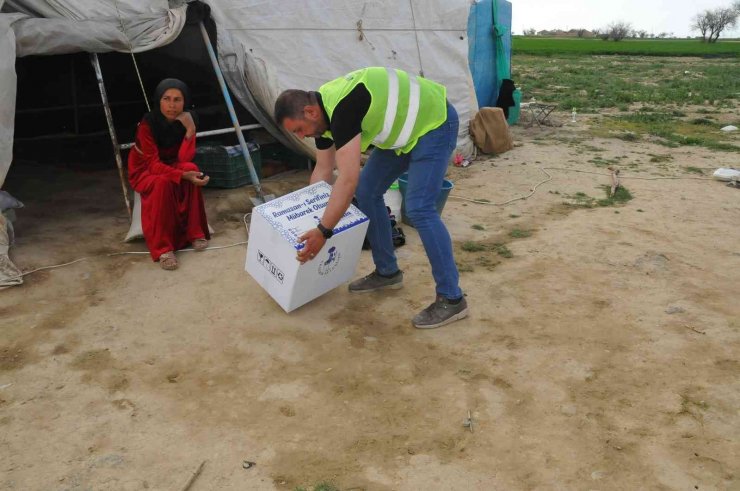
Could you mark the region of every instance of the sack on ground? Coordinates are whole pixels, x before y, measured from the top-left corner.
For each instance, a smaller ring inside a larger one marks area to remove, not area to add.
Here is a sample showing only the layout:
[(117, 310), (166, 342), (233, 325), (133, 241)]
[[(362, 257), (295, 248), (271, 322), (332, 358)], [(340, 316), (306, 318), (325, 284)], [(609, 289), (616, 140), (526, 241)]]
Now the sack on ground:
[(494, 154), (498, 154), (503, 153), (513, 148), (513, 139), (510, 133), (508, 125), (502, 109), (491, 107), (483, 107), (475, 116), (470, 125), (470, 133), (476, 145), (483, 153)]

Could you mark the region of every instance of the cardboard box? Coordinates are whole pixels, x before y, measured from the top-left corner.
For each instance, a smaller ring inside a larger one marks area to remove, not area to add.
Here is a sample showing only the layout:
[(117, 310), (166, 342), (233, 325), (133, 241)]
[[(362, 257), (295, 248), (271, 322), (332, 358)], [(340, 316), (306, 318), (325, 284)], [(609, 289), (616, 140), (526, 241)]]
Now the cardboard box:
[(320, 182), (255, 207), (252, 213), (245, 269), (286, 312), (290, 312), (351, 279), (354, 275), (368, 225), (368, 218), (354, 206), (350, 207), (335, 228), (333, 237), (329, 239), (316, 257), (302, 265), (296, 258), (297, 253), (303, 246), (297, 239), (318, 224), (328, 203), (332, 187), (324, 182)]

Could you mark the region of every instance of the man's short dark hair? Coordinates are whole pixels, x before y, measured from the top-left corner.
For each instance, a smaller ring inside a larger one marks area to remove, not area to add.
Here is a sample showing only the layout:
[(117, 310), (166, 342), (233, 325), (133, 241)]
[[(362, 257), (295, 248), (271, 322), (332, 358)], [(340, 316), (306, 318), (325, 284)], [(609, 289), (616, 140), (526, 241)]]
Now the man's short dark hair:
[(290, 89), (282, 92), (276, 101), (274, 111), (274, 116), (277, 123), (281, 125), (286, 118), (297, 119), (304, 119), (304, 109), (306, 106), (316, 104), (317, 100), (315, 96), (312, 92), (296, 89)]

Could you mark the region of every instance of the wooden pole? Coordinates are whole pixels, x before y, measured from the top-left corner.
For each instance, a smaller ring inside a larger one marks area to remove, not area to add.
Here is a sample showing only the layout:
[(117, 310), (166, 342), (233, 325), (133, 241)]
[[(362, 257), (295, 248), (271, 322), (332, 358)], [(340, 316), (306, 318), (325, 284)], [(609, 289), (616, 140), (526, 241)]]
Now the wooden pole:
[(611, 175), (611, 179), (612, 183), (610, 197), (614, 196), (616, 191), (620, 185), (619, 178), (619, 169), (615, 169), (610, 167), (608, 168), (612, 171)]

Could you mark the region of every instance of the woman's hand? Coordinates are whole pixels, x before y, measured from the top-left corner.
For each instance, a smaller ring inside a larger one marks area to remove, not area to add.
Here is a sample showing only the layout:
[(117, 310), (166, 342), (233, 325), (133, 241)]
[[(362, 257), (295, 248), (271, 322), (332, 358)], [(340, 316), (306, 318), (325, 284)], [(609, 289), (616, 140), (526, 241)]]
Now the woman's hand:
[(195, 185), (201, 187), (206, 185), (210, 180), (209, 176), (205, 176), (202, 172), (198, 171), (184, 171), (182, 175), (182, 179), (189, 181)]
[(180, 121), (185, 128), (186, 132), (185, 138), (189, 139), (196, 133), (196, 129), (194, 121), (190, 113), (185, 111), (176, 116), (176, 120)]

